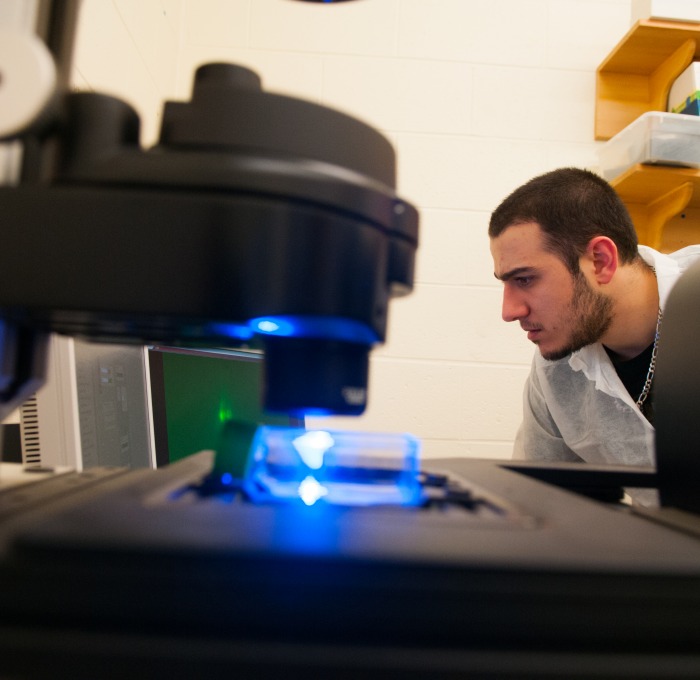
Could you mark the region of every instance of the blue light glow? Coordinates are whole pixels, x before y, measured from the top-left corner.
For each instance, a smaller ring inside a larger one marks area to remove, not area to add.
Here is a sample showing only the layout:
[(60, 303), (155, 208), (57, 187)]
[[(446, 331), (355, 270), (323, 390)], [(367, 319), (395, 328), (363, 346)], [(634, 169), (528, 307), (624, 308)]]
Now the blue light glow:
[(308, 506), (312, 506), (321, 498), (328, 495), (328, 489), (311, 476), (308, 476), (303, 479), (298, 488), (298, 494), (304, 504)]
[(273, 334), (279, 331), (279, 325), (271, 320), (262, 320), (256, 323), (257, 330), (263, 333), (269, 333)]
[(324, 417), (331, 416), (335, 415), (334, 411), (330, 409), (317, 407), (309, 407), (302, 410), (300, 409), (298, 414), (302, 417), (307, 416)]
[(250, 329), (254, 332), (269, 335), (315, 338), (346, 341), (369, 345), (379, 342), (379, 338), (373, 330), (363, 323), (350, 319), (339, 317), (329, 317), (301, 316), (280, 316), (260, 317), (250, 320)]
[(217, 335), (240, 340), (250, 340), (254, 334), (250, 327), (247, 324), (245, 325), (233, 323), (211, 323), (208, 328), (209, 331)]
[(380, 340), (372, 328), (361, 322), (351, 319), (340, 317), (293, 315), (277, 315), (252, 318), (246, 323), (211, 323), (206, 328), (205, 333), (228, 338), (247, 341), (252, 339), (255, 334), (337, 340), (367, 345), (377, 344)]
[(221, 475), (221, 483), (228, 486), (228, 485), (232, 484), (233, 480), (233, 476), (229, 473), (225, 473)]
[(251, 327), (253, 331), (258, 333), (288, 337), (296, 335), (294, 321), (280, 317), (272, 317), (268, 318), (262, 318), (251, 320)]

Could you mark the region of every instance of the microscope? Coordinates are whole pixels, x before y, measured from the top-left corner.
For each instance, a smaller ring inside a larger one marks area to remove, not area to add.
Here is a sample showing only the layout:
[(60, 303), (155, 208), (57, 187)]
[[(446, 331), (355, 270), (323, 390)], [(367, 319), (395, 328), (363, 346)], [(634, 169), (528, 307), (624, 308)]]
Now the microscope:
[(139, 146), (139, 117), (125, 101), (95, 93), (66, 93), (56, 105), (55, 118), (29, 137), (43, 153), (34, 174), (15, 187), (0, 188), (5, 244), (0, 255), (0, 350), (2, 354), (0, 406), (5, 414), (36, 388), (41, 376), (46, 333), (54, 332), (104, 342), (134, 342), (206, 347), (254, 343), (263, 347), (265, 360), (265, 407), (273, 412), (358, 415), (366, 406), (369, 351), (385, 339), (389, 299), (412, 290), (419, 217), (415, 208), (395, 194), (395, 154), (389, 142), (374, 129), (346, 115), (314, 103), (264, 92), (257, 74), (239, 65), (209, 64), (197, 69), (191, 102), (166, 102), (159, 144), (146, 151)]
[[(395, 194), (396, 172), (395, 152), (384, 136), (360, 121), (321, 105), (264, 91), (257, 73), (234, 64), (213, 63), (200, 66), (195, 73), (191, 102), (165, 102), (159, 143), (146, 151), (139, 145), (139, 116), (125, 101), (93, 92), (63, 93), (27, 126), (14, 132), (38, 158), (18, 186), (0, 188), (0, 206), (7, 246), (0, 255), (0, 412), (6, 414), (37, 389), (45, 367), (47, 334), (56, 333), (97, 342), (150, 344), (182, 348), (259, 347), (263, 357), (263, 411), (302, 419), (308, 415), (360, 415), (366, 407), (370, 350), (385, 339), (390, 298), (411, 292), (418, 235), (418, 210)], [(246, 447), (232, 422), (228, 447)], [(18, 50), (29, 62), (40, 46), (19, 44)], [(343, 459), (353, 456), (351, 435), (346, 433)], [(418, 459), (413, 446), (409, 469), (414, 470)]]

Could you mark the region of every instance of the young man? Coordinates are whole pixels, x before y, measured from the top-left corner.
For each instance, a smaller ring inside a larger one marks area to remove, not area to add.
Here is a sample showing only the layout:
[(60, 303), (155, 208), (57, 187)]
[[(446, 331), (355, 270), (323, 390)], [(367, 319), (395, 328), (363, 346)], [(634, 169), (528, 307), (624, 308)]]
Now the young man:
[(489, 229), (495, 275), (504, 285), (502, 316), (505, 321), (517, 321), (537, 348), (524, 393), (524, 418), (516, 438), (514, 457), (543, 461), (583, 461), (596, 464), (654, 465), (653, 391), (657, 337), (662, 330), (663, 307), (673, 285), (687, 266), (700, 257), (700, 246), (690, 246), (669, 256), (639, 245), (629, 213), (611, 186), (592, 172), (567, 167), (534, 178), (508, 196), (492, 214)]

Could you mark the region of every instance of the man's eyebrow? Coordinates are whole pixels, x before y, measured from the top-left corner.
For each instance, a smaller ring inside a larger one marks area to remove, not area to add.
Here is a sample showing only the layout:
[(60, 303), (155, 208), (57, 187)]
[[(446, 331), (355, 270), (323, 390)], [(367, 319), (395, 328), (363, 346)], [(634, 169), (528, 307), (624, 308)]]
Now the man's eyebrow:
[(536, 270), (532, 267), (526, 266), (528, 267), (521, 267), (515, 268), (509, 271), (504, 273), (500, 276), (494, 272), (494, 277), (501, 281), (505, 282), (515, 277), (521, 276), (525, 274), (533, 274)]

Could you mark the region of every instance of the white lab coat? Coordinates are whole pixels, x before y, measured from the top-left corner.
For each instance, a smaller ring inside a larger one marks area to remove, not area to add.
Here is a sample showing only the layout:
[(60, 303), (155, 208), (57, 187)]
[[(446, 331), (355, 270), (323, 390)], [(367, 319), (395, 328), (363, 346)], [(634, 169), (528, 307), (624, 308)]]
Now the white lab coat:
[[(654, 466), (654, 429), (640, 411), (622, 383), (602, 345), (596, 342), (558, 361), (547, 361), (536, 351), (531, 371), (524, 390), (524, 418), (516, 437), (513, 458), (539, 461), (572, 461), (596, 464), (635, 465)], [(700, 246), (694, 244), (667, 256), (644, 246), (639, 247), (640, 255), (656, 269), (660, 302), (663, 309), (671, 289), (683, 271), (700, 257)]]

